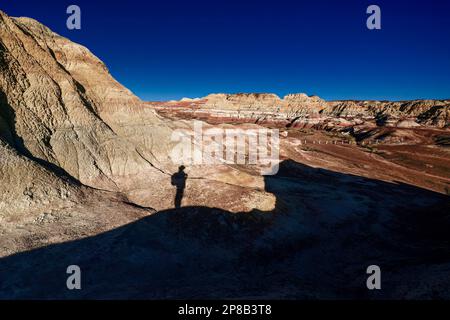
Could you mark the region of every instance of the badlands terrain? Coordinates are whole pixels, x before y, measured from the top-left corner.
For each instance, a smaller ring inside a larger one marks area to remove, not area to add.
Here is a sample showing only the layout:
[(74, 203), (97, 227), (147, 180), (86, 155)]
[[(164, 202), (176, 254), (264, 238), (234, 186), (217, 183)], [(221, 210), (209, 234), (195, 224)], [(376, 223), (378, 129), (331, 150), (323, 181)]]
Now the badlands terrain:
[[(144, 102), (113, 79), (105, 65), (86, 48), (56, 34), (40, 23), (30, 18), (13, 18), (0, 11), (0, 299), (228, 298), (347, 299), (355, 298), (390, 299), (450, 298), (450, 214), (450, 157), (449, 100), (423, 100), (400, 102), (370, 101), (324, 101), (320, 97), (295, 94), (281, 98), (272, 94), (214, 94), (204, 98), (165, 102)], [(170, 155), (176, 143), (170, 138), (176, 130), (193, 131), (194, 121), (203, 121), (203, 127), (252, 129), (273, 128), (280, 130), (280, 169), (275, 176), (261, 176), (258, 166), (225, 164), (207, 165), (186, 165), (187, 180), (181, 208), (174, 208), (175, 189), (170, 178), (179, 170)], [(366, 285), (366, 268), (373, 264), (381, 266), (383, 291), (368, 291)], [(69, 265), (79, 265), (82, 271), (82, 290), (66, 290), (66, 270)]]

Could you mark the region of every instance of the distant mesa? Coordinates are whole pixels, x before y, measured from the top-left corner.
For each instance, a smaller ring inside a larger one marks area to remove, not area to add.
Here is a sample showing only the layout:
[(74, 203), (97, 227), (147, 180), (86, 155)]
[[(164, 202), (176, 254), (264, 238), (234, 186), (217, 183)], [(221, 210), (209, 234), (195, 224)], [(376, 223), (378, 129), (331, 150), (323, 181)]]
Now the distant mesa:
[(164, 113), (164, 107), (168, 105), (172, 107), (177, 106), (184, 108), (183, 112), (185, 117), (189, 116), (190, 108), (195, 111), (195, 116), (199, 116), (199, 111), (203, 111), (205, 115), (200, 115), (210, 119), (214, 118), (238, 120), (244, 122), (270, 123), (282, 126), (313, 126), (320, 129), (333, 124), (339, 125), (345, 123), (351, 126), (363, 123), (405, 128), (415, 128), (419, 127), (444, 129), (450, 127), (450, 100), (425, 100), (397, 101), (355, 100), (327, 101), (317, 96), (309, 96), (304, 93), (289, 94), (282, 98), (273, 93), (244, 93), (230, 94), (218, 93), (195, 99), (184, 98), (180, 101), (171, 101), (167, 103), (156, 104), (157, 109)]

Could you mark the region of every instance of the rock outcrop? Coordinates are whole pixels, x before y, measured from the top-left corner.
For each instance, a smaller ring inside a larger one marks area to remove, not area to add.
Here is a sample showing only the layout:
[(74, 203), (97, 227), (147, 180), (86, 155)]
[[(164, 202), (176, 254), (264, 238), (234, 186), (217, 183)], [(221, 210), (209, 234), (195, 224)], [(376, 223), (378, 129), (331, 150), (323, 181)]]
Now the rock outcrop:
[(396, 102), (378, 101), (332, 101), (328, 102), (316, 96), (309, 96), (305, 94), (289, 94), (282, 99), (273, 94), (213, 94), (199, 100), (175, 102), (156, 104), (155, 107), (163, 114), (169, 114), (173, 111), (183, 114), (188, 118), (198, 118), (222, 121), (226, 119), (230, 121), (265, 123), (285, 127), (312, 127), (320, 129), (331, 127), (337, 127), (358, 125), (364, 122), (380, 126), (403, 127), (449, 128), (450, 124), (450, 100), (420, 100)]

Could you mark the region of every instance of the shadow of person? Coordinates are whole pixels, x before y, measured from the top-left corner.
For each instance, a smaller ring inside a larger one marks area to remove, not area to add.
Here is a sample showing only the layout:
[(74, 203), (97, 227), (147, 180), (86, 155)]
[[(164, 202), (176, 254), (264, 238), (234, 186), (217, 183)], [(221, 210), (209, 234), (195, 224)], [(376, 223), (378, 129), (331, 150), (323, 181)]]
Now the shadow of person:
[[(144, 209), (132, 206), (123, 210), (141, 210), (144, 218), (105, 232), (72, 241), (50, 245), (0, 258), (0, 299), (46, 299), (223, 299), (230, 298), (281, 299), (372, 299), (437, 298), (446, 299), (450, 298), (448, 274), (450, 259), (448, 252), (450, 245), (450, 202), (448, 196), (414, 186), (372, 179), (313, 167), (290, 160), (284, 160), (277, 175), (265, 177), (265, 191), (273, 194), (276, 199), (275, 210), (232, 213), (219, 208), (194, 206), (166, 210), (151, 214)], [(382, 285), (390, 290), (371, 291), (366, 288), (367, 275), (366, 270), (369, 265), (379, 265), (382, 269)], [(76, 264), (82, 269), (82, 290), (66, 290), (67, 267)], [(187, 177), (184, 166), (171, 178), (178, 190), (176, 202), (180, 205)]]
[(171, 178), (171, 184), (176, 187), (176, 193), (174, 202), (175, 208), (181, 208), (182, 199), (184, 194), (184, 190), (186, 186), (186, 181), (188, 177), (188, 175), (184, 172), (185, 168), (184, 166), (180, 166), (178, 172), (174, 173)]

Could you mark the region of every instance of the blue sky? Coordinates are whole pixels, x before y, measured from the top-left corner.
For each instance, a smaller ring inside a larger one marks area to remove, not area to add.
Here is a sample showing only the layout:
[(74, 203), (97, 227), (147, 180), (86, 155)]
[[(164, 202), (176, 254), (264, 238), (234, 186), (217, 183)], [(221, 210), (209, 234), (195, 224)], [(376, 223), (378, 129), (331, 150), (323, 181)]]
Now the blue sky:
[[(259, 0), (159, 1), (130, 0), (124, 1), (57, 1), (5, 0), (0, 3), (0, 9), (12, 16), (27, 16), (37, 19), (58, 33), (86, 46), (106, 63), (114, 77), (144, 100), (164, 100), (203, 96), (215, 92), (272, 92), (282, 96), (288, 93), (304, 92), (318, 95), (326, 99), (382, 99), (395, 100), (421, 98), (450, 98), (450, 0), (424, 0), (366, 1), (362, 0), (270, 1)], [(66, 7), (71, 4), (78, 4), (82, 11), (82, 29), (71, 31), (66, 28)], [(382, 14), (382, 29), (374, 31), (366, 29), (366, 9), (371, 4), (379, 4)]]

